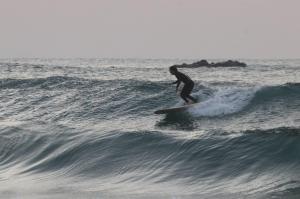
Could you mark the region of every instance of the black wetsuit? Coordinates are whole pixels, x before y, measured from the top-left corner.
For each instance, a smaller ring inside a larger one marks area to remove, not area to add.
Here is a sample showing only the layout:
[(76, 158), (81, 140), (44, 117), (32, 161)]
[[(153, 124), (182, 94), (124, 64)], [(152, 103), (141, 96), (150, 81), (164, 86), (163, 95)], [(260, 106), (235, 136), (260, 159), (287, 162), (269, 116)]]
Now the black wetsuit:
[(191, 92), (194, 86), (194, 82), (192, 81), (190, 77), (182, 73), (177, 71), (174, 75), (176, 76), (177, 80), (176, 82), (173, 82), (173, 84), (177, 84), (176, 88), (177, 90), (179, 86), (182, 81), (184, 84), (184, 86), (182, 90), (180, 95), (183, 100), (187, 103), (189, 102), (188, 99), (190, 99), (194, 102), (196, 103), (198, 101), (190, 95)]

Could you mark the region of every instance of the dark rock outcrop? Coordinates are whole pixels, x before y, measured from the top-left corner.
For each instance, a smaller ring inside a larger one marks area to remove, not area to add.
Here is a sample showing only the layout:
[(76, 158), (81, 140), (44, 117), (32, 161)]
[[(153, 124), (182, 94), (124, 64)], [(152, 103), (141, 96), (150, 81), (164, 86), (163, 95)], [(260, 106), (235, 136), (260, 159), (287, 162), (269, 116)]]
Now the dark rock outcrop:
[(206, 60), (202, 60), (191, 64), (188, 64), (184, 63), (180, 65), (173, 65), (179, 68), (189, 68), (206, 67), (244, 67), (248, 66), (246, 64), (242, 62), (229, 60), (227, 61), (214, 63), (210, 63)]

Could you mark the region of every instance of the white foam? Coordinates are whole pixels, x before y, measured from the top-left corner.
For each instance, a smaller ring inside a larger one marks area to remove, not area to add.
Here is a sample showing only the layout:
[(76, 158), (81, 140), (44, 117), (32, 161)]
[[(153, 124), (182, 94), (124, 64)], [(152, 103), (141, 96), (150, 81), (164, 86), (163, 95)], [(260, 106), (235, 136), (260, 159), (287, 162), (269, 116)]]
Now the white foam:
[(217, 88), (210, 97), (200, 103), (194, 108), (189, 110), (190, 113), (196, 116), (218, 116), (235, 113), (241, 111), (245, 106), (249, 104), (251, 100), (255, 95), (255, 94), (258, 89), (259, 88), (237, 88), (239, 87), (234, 88), (230, 87), (231, 88)]

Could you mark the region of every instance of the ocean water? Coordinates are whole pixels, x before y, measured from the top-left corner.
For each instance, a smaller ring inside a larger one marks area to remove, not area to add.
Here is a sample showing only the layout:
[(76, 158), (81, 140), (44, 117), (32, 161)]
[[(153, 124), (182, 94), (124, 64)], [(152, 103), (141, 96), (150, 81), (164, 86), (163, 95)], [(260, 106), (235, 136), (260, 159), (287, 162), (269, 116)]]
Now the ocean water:
[(174, 64), (191, 63), (198, 60), (162, 59), (0, 59), (0, 198), (167, 198), (186, 199), (199, 198), (300, 198), (300, 60), (238, 60), (246, 62), (249, 66), (245, 68), (207, 68), (179, 69), (195, 80), (195, 87), (192, 95), (202, 102), (189, 112), (170, 115), (156, 115), (152, 113), (158, 109), (178, 106), (183, 103), (176, 94), (174, 85), (169, 84), (176, 79), (168, 73), (168, 67)]

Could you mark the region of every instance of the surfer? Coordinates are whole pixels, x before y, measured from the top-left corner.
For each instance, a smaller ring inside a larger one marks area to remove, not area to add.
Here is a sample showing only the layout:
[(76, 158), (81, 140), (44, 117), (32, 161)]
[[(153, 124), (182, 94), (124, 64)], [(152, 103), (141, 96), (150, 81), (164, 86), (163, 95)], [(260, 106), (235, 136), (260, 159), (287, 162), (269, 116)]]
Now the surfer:
[(184, 86), (180, 94), (181, 98), (188, 104), (189, 104), (189, 100), (188, 99), (192, 100), (195, 104), (197, 101), (194, 97), (193, 98), (190, 94), (194, 86), (194, 82), (192, 81), (190, 77), (178, 71), (176, 66), (171, 66), (169, 69), (169, 70), (171, 74), (176, 76), (177, 80), (171, 84), (177, 84), (176, 89), (176, 93), (178, 90), (178, 88), (181, 82), (185, 83), (184, 84)]

